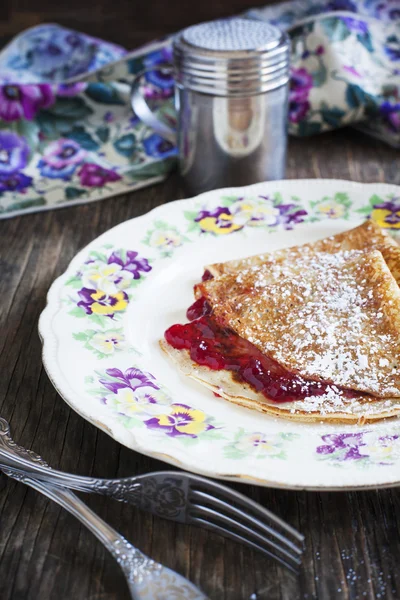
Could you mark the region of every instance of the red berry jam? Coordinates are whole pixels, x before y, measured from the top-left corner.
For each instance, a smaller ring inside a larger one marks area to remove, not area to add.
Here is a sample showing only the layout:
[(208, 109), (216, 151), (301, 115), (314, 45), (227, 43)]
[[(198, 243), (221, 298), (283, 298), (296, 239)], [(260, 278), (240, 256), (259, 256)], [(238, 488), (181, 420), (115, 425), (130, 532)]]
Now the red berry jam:
[(213, 279), (214, 277), (210, 272), (208, 269), (206, 269), (203, 274), (202, 279), (203, 282), (206, 281)]
[[(279, 402), (286, 402), (304, 399), (309, 396), (319, 396), (325, 393), (330, 384), (316, 381), (306, 380), (284, 368), (279, 363), (260, 352), (254, 345), (238, 335), (231, 329), (220, 326), (212, 314), (212, 309), (204, 298), (200, 298), (187, 310), (187, 316), (192, 322), (183, 325), (177, 324), (170, 327), (165, 333), (165, 340), (176, 349), (189, 349), (191, 359), (198, 364), (205, 366), (213, 370), (228, 370), (233, 373), (233, 377), (237, 382), (249, 384), (255, 391), (260, 392), (267, 398)], [(344, 397), (356, 397), (358, 393), (347, 390), (342, 390)]]

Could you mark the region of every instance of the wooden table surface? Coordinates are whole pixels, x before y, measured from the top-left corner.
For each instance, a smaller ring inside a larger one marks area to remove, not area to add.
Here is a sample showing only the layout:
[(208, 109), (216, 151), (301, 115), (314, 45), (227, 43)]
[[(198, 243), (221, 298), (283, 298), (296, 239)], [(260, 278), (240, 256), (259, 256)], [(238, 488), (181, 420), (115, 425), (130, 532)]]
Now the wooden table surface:
[[(258, 600), (400, 598), (400, 533), (399, 529), (400, 493), (397, 489), (351, 493), (309, 493), (256, 488), (242, 485), (240, 490), (260, 502), (303, 532), (306, 537), (306, 551), (302, 570), (298, 579), (258, 554), (199, 529), (167, 522), (100, 496), (85, 497), (87, 504), (148, 555), (183, 574), (202, 587), (212, 600), (245, 600), (256, 592)], [(73, 412), (55, 392), (42, 366), (37, 324), (50, 285), (65, 269), (78, 250), (107, 229), (127, 219), (141, 215), (157, 206), (183, 196), (178, 176), (172, 175), (165, 183), (126, 195), (86, 205), (20, 217), (0, 222), (0, 295), (1, 299), (0, 414), (11, 422), (13, 435), (19, 443), (38, 452), (54, 467), (83, 474), (105, 477), (121, 477), (168, 467), (164, 464), (136, 453), (120, 445)], [(108, 600), (129, 598), (127, 587), (117, 565), (93, 536), (68, 514), (30, 489), (3, 476), (0, 482), (0, 599), (5, 600)], [(164, 24), (159, 21), (153, 27), (149, 11), (135, 24), (132, 2), (119, 1), (120, 13), (106, 0), (98, 1), (90, 21), (88, 3), (70, 1), (68, 15), (43, 0), (37, 3), (44, 8), (33, 13), (22, 7), (15, 11), (7, 0), (0, 10), (0, 33), (8, 37), (17, 30), (44, 20), (51, 20), (99, 34), (132, 47), (160, 33), (197, 21), (241, 10), (245, 3), (199, 3), (196, 14), (183, 15), (183, 2), (174, 22), (170, 8)], [(397, 152), (350, 129), (308, 139), (290, 141), (287, 172), (287, 178), (340, 178), (366, 182), (400, 183)], [(117, 23), (124, 23), (122, 39), (117, 37)], [(153, 0), (156, 10), (162, 11), (161, 3)]]

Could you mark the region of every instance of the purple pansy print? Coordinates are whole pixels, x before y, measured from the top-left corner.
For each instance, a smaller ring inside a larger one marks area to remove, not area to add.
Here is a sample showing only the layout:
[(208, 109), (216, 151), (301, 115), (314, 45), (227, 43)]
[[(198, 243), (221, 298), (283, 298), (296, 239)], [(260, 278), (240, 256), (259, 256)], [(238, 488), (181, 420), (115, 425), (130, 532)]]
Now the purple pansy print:
[(350, 0), (331, 0), (327, 5), (327, 10), (330, 11), (337, 11), (342, 10), (354, 12), (357, 12), (357, 7), (355, 3)]
[(141, 272), (149, 272), (152, 268), (149, 264), (147, 259), (139, 256), (138, 252), (132, 251), (127, 251), (125, 257), (122, 256), (121, 251), (117, 251), (112, 253), (108, 259), (107, 263), (110, 264), (114, 263), (122, 267), (122, 270), (131, 273), (134, 279), (139, 279), (141, 276)]
[(116, 368), (111, 368), (106, 370), (106, 374), (110, 377), (118, 381), (110, 381), (106, 379), (99, 379), (100, 383), (110, 391), (116, 394), (120, 388), (129, 388), (134, 391), (142, 387), (150, 387), (158, 390), (159, 388), (155, 383), (153, 378), (150, 374), (146, 374), (135, 368), (130, 368), (123, 372)]
[(170, 142), (166, 140), (157, 134), (153, 134), (147, 138), (143, 139), (143, 144), (146, 154), (154, 157), (161, 158), (165, 158), (177, 155), (177, 148)]
[(80, 92), (84, 91), (87, 85), (86, 82), (78, 82), (74, 83), (68, 83), (58, 84), (57, 89), (57, 95), (61, 97), (72, 97), (78, 95)]
[(7, 121), (13, 121), (21, 119), (32, 120), (40, 109), (50, 106), (54, 101), (54, 96), (51, 86), (47, 84), (36, 84), (38, 85), (28, 84), (21, 85), (13, 84), (0, 85), (0, 119)]
[(25, 193), (27, 188), (32, 184), (32, 177), (28, 176), (21, 172), (6, 174), (0, 174), (0, 193), (7, 191), (16, 191), (20, 192)]
[(10, 131), (0, 131), (0, 174), (8, 174), (15, 173), (26, 166), (27, 162), (28, 162), (29, 150), (28, 146), (24, 138)]
[(392, 131), (396, 132), (400, 132), (400, 102), (393, 103), (393, 104), (388, 101), (384, 101), (379, 108), (380, 113)]
[(325, 455), (332, 454), (340, 451), (337, 457), (337, 459), (341, 461), (350, 460), (356, 460), (364, 458), (368, 456), (359, 451), (361, 447), (368, 445), (364, 442), (363, 437), (365, 432), (359, 433), (331, 434), (322, 436), (322, 440), (326, 443), (316, 448), (317, 454)]
[(145, 73), (145, 79), (150, 83), (157, 87), (165, 90), (168, 92), (168, 96), (172, 96), (174, 85), (174, 79), (171, 70), (162, 70), (161, 67), (170, 65), (172, 60), (171, 48), (163, 48), (159, 50), (151, 53), (143, 60), (145, 68), (155, 67), (159, 65), (160, 69), (151, 70)]
[(162, 431), (167, 435), (171, 437), (182, 436), (196, 438), (198, 434), (215, 428), (214, 426), (206, 422), (206, 416), (204, 412), (200, 410), (191, 408), (190, 406), (182, 404), (171, 404), (171, 411), (167, 414), (164, 413), (146, 421), (145, 424), (148, 428)]
[(78, 164), (82, 162), (86, 156), (86, 152), (78, 143), (73, 140), (61, 138), (48, 146), (45, 151), (42, 158), (38, 164), (41, 174), (46, 177), (52, 178), (69, 179), (74, 172)]
[(397, 229), (400, 228), (400, 197), (393, 197), (393, 198), (384, 202), (378, 204), (374, 204), (373, 209), (371, 213), (371, 217), (380, 227), (385, 228), (393, 228)]
[(378, 436), (372, 432), (364, 431), (364, 432), (337, 434), (330, 434), (322, 436), (322, 440), (326, 443), (316, 448), (317, 454), (324, 456), (340, 463), (347, 461), (361, 461), (364, 465), (370, 462), (381, 465), (389, 465), (393, 464), (393, 460), (398, 454), (398, 449), (397, 444), (393, 444), (400, 438), (397, 434), (392, 435)]
[(78, 177), (79, 175), (81, 185), (89, 187), (101, 187), (108, 183), (119, 181), (121, 178), (121, 176), (113, 170), (106, 169), (94, 163), (84, 163), (78, 172)]
[(341, 15), (340, 20), (346, 25), (349, 30), (354, 32), (358, 34), (368, 34), (368, 26), (366, 22), (362, 20), (357, 18), (347, 17), (342, 17)]
[(285, 229), (293, 229), (293, 225), (303, 222), (305, 217), (307, 216), (307, 212), (304, 208), (299, 208), (294, 204), (281, 204), (277, 206), (280, 213), (279, 219), (279, 223), (283, 225)]
[(85, 287), (78, 291), (78, 295), (80, 299), (76, 306), (81, 308), (89, 315), (106, 316), (104, 317), (114, 318), (115, 313), (124, 311), (128, 305), (129, 299), (126, 293), (121, 290), (114, 294), (107, 294), (100, 290), (90, 289)]
[(308, 100), (309, 93), (313, 86), (313, 79), (310, 73), (304, 68), (292, 69), (291, 74), (289, 98), (289, 120), (294, 123), (296, 123), (302, 120), (310, 109), (310, 104)]

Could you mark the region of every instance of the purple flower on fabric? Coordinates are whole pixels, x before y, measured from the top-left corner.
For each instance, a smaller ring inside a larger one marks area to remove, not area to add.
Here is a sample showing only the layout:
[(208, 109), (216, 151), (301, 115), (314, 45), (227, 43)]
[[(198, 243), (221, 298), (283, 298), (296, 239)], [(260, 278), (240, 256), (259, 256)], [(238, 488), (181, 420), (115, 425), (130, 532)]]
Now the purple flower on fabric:
[(400, 60), (400, 44), (396, 47), (386, 45), (384, 48), (387, 55), (391, 61), (396, 61)]
[(8, 174), (15, 173), (27, 165), (29, 154), (29, 148), (24, 138), (10, 131), (0, 131), (0, 174)]
[(160, 69), (151, 70), (145, 73), (145, 79), (150, 83), (159, 88), (164, 89), (170, 88), (171, 90), (174, 86), (174, 81), (172, 73), (170, 69), (168, 70), (162, 69), (162, 65), (166, 66), (171, 63), (172, 59), (171, 50), (168, 48), (162, 48), (162, 49), (151, 53), (143, 60), (145, 68), (153, 67), (159, 65)]
[(289, 120), (293, 123), (297, 123), (301, 121), (305, 117), (308, 112), (310, 108), (310, 104), (308, 101), (290, 100), (289, 103)]
[(279, 222), (287, 229), (293, 229), (293, 225), (303, 222), (305, 217), (307, 216), (307, 211), (301, 208), (297, 208), (295, 204), (282, 204), (277, 206), (280, 213)]
[(337, 434), (330, 434), (322, 436), (322, 440), (326, 443), (316, 448), (318, 454), (326, 455), (335, 453), (340, 450), (340, 454), (337, 459), (343, 461), (348, 460), (358, 460), (366, 457), (367, 455), (361, 453), (360, 448), (367, 445), (364, 441), (363, 437), (365, 432), (359, 433)]
[(122, 267), (122, 270), (131, 273), (134, 279), (139, 279), (141, 276), (141, 272), (149, 272), (152, 268), (149, 264), (147, 259), (139, 256), (138, 252), (132, 251), (127, 251), (125, 257), (122, 257), (121, 252), (119, 251), (117, 252), (113, 252), (108, 259), (108, 264), (114, 263)]
[(108, 183), (119, 181), (121, 178), (121, 176), (113, 170), (106, 169), (94, 163), (84, 163), (78, 172), (80, 179), (80, 184), (89, 187), (101, 187)]
[(330, 11), (335, 11), (344, 10), (353, 12), (357, 12), (357, 7), (355, 3), (350, 0), (331, 0), (327, 5), (327, 10)]
[(307, 99), (310, 91), (313, 86), (313, 80), (312, 76), (305, 68), (301, 68), (297, 69), (293, 68), (291, 71), (290, 89), (290, 93), (292, 97), (296, 97), (298, 99)]
[(113, 122), (115, 120), (115, 116), (114, 115), (111, 111), (107, 111), (104, 115), (103, 119), (105, 121), (103, 122), (109, 123)]
[(86, 155), (86, 151), (75, 141), (63, 138), (51, 143), (45, 150), (41, 160), (39, 161), (38, 166), (42, 175), (51, 178), (55, 178), (68, 179), (74, 172), (78, 164), (82, 162)]
[(292, 69), (291, 74), (289, 98), (289, 120), (294, 123), (296, 123), (302, 120), (310, 109), (310, 104), (308, 100), (309, 93), (313, 85), (313, 79), (310, 73), (304, 68)]
[(58, 84), (57, 89), (57, 95), (63, 97), (72, 97), (77, 95), (85, 89), (87, 85), (86, 82), (77, 82), (75, 83), (70, 83)]
[(349, 30), (354, 32), (358, 34), (368, 34), (368, 24), (364, 21), (360, 19), (356, 18), (348, 17), (339, 17), (342, 22), (346, 25)]
[(150, 387), (157, 390), (160, 388), (154, 383), (154, 379), (150, 374), (146, 374), (135, 368), (130, 368), (123, 372), (116, 368), (106, 369), (106, 375), (117, 380), (118, 381), (110, 381), (106, 379), (101, 379), (99, 380), (102, 385), (112, 392), (116, 394), (120, 388), (129, 388), (134, 391), (142, 387)]
[(216, 428), (206, 422), (206, 414), (202, 411), (183, 404), (171, 404), (171, 413), (158, 415), (146, 421), (145, 425), (150, 429), (160, 430), (170, 437), (185, 436), (195, 438), (201, 433)]
[(38, 85), (28, 84), (21, 85), (7, 84), (0, 86), (0, 119), (7, 121), (15, 121), (21, 119), (32, 120), (40, 109), (48, 107), (54, 103), (54, 96), (51, 86), (46, 84), (36, 84)]
[(28, 176), (21, 172), (17, 172), (6, 175), (2, 174), (0, 176), (0, 192), (11, 191), (16, 191), (24, 193), (28, 187), (32, 184), (32, 177)]
[(143, 140), (143, 144), (146, 154), (154, 157), (161, 158), (165, 158), (177, 155), (177, 148), (170, 142), (166, 140), (157, 134), (153, 134), (147, 138)]
[(58, 169), (60, 169), (71, 164), (78, 164), (83, 161), (86, 155), (86, 151), (76, 142), (74, 140), (61, 138), (61, 139), (51, 143), (46, 149), (43, 155), (43, 159), (50, 165)]
[(388, 101), (384, 101), (381, 105), (379, 109), (381, 114), (391, 130), (395, 132), (400, 132), (400, 103), (396, 103), (392, 104)]
[(354, 76), (358, 77), (362, 77), (362, 75), (352, 66), (343, 66), (343, 70), (344, 70)]

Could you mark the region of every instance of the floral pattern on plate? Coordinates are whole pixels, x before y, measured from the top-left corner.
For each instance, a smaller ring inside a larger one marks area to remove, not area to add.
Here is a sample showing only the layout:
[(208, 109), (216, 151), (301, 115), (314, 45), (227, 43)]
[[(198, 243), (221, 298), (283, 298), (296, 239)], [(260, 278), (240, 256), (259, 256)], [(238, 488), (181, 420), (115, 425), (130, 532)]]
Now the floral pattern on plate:
[(190, 241), (188, 237), (182, 234), (175, 226), (160, 220), (156, 220), (151, 228), (147, 232), (145, 238), (141, 241), (146, 245), (159, 251), (161, 257), (171, 257), (175, 248), (182, 246), (186, 242)]
[(296, 434), (286, 433), (272, 434), (266, 433), (246, 431), (240, 427), (233, 437), (232, 441), (224, 447), (224, 457), (232, 459), (241, 459), (251, 457), (258, 459), (272, 458), (277, 459), (287, 459), (286, 449), (288, 444), (297, 438)]
[(320, 460), (324, 460), (335, 466), (342, 466), (347, 463), (354, 462), (359, 466), (363, 468), (372, 466), (377, 464), (381, 466), (392, 466), (400, 456), (400, 435), (396, 434), (389, 435), (385, 435), (371, 431), (362, 431), (353, 433), (341, 433), (329, 434), (321, 436), (323, 444), (317, 447), (316, 452)]
[(275, 228), (279, 226), (285, 229), (292, 229), (294, 225), (305, 220), (307, 212), (299, 203), (299, 199), (294, 197), (287, 203), (283, 202), (282, 196), (278, 193), (272, 197), (264, 196), (251, 197), (221, 196), (220, 205), (214, 208), (200, 207), (198, 211), (185, 211), (185, 216), (189, 222), (189, 231), (199, 231), (203, 233), (211, 233), (215, 235), (226, 235), (241, 230), (246, 227), (264, 227)]
[[(133, 367), (123, 371), (116, 368), (108, 368), (103, 372), (96, 372), (97, 381), (101, 387), (89, 387), (89, 393), (94, 395), (114, 413), (126, 428), (144, 427), (154, 432), (155, 435), (165, 435), (169, 437), (182, 439), (184, 443), (196, 440), (200, 437), (210, 439), (221, 439), (219, 432), (221, 427), (215, 423), (213, 418), (201, 410), (192, 407), (186, 404), (174, 402), (164, 387), (160, 385), (152, 374)], [(95, 381), (95, 377), (89, 377), (86, 382), (92, 385)]]
[[(398, 231), (399, 188), (382, 184), (365, 185), (352, 182), (321, 180), (264, 183), (236, 190), (214, 191), (200, 197), (168, 204), (145, 216), (118, 225), (83, 250), (49, 292), (49, 304), (41, 318), (40, 332), (44, 342), (44, 361), (48, 372), (61, 394), (78, 412), (105, 429), (116, 439), (137, 451), (159, 456), (190, 470), (222, 478), (246, 478), (254, 483), (299, 488), (357, 488), (395, 484), (400, 463), (400, 438), (398, 420), (360, 427), (318, 424), (311, 425), (273, 418), (234, 406), (190, 382), (168, 363), (156, 344), (164, 325), (158, 302), (160, 285), (172, 290), (163, 297), (163, 311), (177, 311), (175, 296), (192, 284), (186, 277), (193, 267), (200, 274), (204, 259), (255, 254), (260, 250), (305, 242), (358, 225), (366, 218), (372, 218), (395, 235)], [(238, 229), (231, 228), (228, 235), (207, 227), (202, 218), (196, 220), (201, 211), (211, 213), (226, 208)], [(24, 148), (13, 160), (23, 160)], [(289, 223), (284, 218), (286, 214), (295, 215)], [(143, 354), (133, 354), (138, 347)]]
[(86, 260), (75, 273), (66, 283), (66, 294), (64, 300), (70, 308), (69, 315), (81, 319), (86, 318), (92, 327), (71, 333), (76, 341), (84, 342), (84, 347), (92, 352), (99, 358), (103, 358), (128, 348), (137, 353), (139, 352), (127, 344), (123, 330), (116, 325), (127, 308), (131, 298), (131, 293), (143, 279), (152, 269), (148, 259), (131, 250), (118, 249), (103, 246), (99, 251), (91, 251)]
[(370, 197), (369, 202), (366, 206), (356, 210), (356, 212), (370, 218), (383, 228), (396, 230), (400, 228), (400, 195), (387, 195), (385, 199), (375, 194)]

